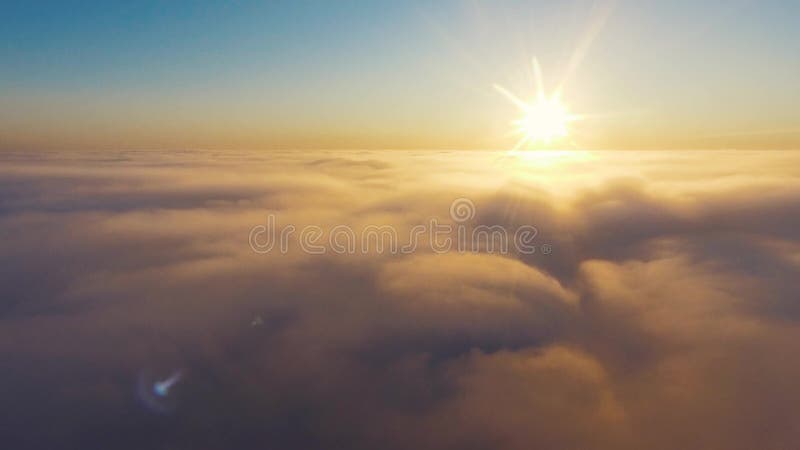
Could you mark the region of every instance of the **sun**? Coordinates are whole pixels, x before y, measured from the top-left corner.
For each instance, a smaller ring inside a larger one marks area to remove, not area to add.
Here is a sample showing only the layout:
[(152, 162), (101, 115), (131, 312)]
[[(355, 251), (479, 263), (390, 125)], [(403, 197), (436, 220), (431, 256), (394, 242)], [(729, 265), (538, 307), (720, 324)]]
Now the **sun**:
[(578, 120), (579, 116), (571, 114), (567, 106), (562, 102), (558, 91), (549, 96), (544, 93), (540, 67), (534, 58), (534, 70), (539, 90), (538, 94), (533, 101), (527, 102), (522, 100), (501, 86), (494, 84), (495, 88), (521, 110), (522, 116), (512, 122), (515, 128), (515, 132), (521, 137), (514, 149), (515, 150), (532, 145), (547, 145), (562, 141), (569, 137), (569, 123)]
[(568, 131), (567, 127), (568, 123), (572, 119), (566, 108), (557, 97), (545, 98), (543, 97), (525, 108), (524, 116), (514, 122), (518, 127), (518, 131), (524, 135), (527, 141), (548, 143), (560, 138), (564, 138), (568, 135)]

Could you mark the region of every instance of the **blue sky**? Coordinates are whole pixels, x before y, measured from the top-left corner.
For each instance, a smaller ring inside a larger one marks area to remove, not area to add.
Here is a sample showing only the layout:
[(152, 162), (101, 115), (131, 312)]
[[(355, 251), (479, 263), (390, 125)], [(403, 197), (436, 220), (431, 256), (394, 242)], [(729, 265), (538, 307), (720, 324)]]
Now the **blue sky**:
[[(2, 148), (85, 147), (211, 147), (215, 148), (328, 147), (501, 147), (509, 143), (504, 129), (515, 113), (490, 87), (498, 82), (524, 94), (531, 90), (530, 57), (539, 57), (549, 89), (565, 76), (567, 63), (595, 24), (599, 30), (564, 90), (571, 108), (599, 119), (580, 124), (577, 143), (588, 147), (669, 146), (793, 146), (798, 142), (800, 85), (800, 7), (796, 1), (763, 1), (479, 2), (475, 1), (419, 2), (16, 2), (6, 5), (0, 29), (0, 94), (7, 100), (0, 108)], [(758, 139), (737, 137), (708, 141), (708, 136), (736, 133), (763, 137)]]

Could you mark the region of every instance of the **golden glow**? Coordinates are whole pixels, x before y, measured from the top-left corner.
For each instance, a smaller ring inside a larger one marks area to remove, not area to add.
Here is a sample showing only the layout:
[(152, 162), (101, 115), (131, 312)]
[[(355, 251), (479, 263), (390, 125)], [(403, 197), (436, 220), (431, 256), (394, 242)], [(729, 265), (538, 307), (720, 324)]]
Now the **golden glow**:
[(591, 153), (587, 151), (577, 150), (540, 150), (534, 151), (516, 150), (509, 152), (509, 156), (513, 157), (525, 162), (542, 163), (567, 162), (582, 162), (591, 159)]
[(588, 162), (592, 159), (592, 155), (589, 151), (575, 150), (512, 150), (507, 152), (505, 160), (511, 163), (510, 167), (523, 173), (527, 173), (531, 168), (535, 168), (539, 169), (544, 168), (565, 167)]

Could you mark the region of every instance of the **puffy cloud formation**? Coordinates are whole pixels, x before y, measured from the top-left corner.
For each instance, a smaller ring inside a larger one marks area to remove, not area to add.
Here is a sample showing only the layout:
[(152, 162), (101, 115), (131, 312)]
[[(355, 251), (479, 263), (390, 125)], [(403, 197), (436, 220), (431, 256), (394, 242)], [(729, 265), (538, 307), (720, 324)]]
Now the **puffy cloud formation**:
[[(783, 449), (800, 447), (797, 409), (800, 404), (800, 306), (797, 296), (800, 262), (800, 154), (771, 152), (540, 153), (516, 156), (485, 152), (353, 152), (152, 153), (3, 155), (0, 170), (0, 339), (3, 448), (24, 449), (490, 449)], [(340, 225), (359, 232), (372, 225), (393, 227), (401, 241), (434, 218), (442, 225), (513, 229), (535, 226), (537, 252), (435, 250), (430, 234), (421, 234), (413, 252), (382, 252), (372, 247), (349, 254), (304, 252), (300, 229), (313, 224), (325, 233)], [(158, 414), (136, 395), (142, 375), (164, 380), (177, 370), (183, 375), (170, 392), (171, 414)], [(253, 252), (248, 236), (272, 214), (279, 231), (294, 226), (285, 251)], [(468, 223), (454, 222), (448, 209), (457, 198), (470, 199), (476, 208)]]

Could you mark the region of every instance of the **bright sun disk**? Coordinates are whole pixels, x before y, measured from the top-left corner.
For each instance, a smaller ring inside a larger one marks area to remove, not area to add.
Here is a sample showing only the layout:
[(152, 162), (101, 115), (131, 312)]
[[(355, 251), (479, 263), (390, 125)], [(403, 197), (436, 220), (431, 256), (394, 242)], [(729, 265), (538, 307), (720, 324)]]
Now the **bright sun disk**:
[(527, 102), (522, 100), (500, 85), (494, 85), (494, 88), (520, 109), (522, 116), (513, 122), (516, 131), (521, 137), (515, 146), (514, 150), (520, 149), (528, 145), (549, 144), (568, 137), (569, 133), (568, 124), (581, 118), (570, 113), (566, 105), (561, 102), (559, 89), (553, 94), (549, 96), (544, 92), (540, 66), (534, 58), (533, 64), (534, 73), (538, 87), (538, 94), (533, 101)]
[(546, 98), (542, 96), (535, 102), (526, 107), (524, 116), (514, 122), (526, 140), (533, 143), (540, 142), (548, 143), (557, 139), (566, 137), (568, 135), (567, 124), (572, 119), (565, 106), (561, 103), (557, 97)]

